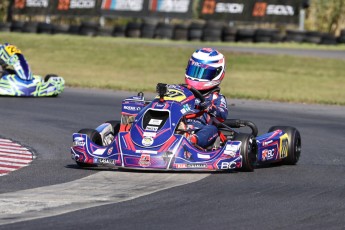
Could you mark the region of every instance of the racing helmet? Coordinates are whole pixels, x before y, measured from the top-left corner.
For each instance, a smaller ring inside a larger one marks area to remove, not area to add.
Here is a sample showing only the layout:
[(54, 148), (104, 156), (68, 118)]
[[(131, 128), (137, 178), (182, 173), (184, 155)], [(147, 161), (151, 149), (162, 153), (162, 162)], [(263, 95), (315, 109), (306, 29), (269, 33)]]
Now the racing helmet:
[(224, 55), (212, 48), (203, 48), (195, 51), (192, 55), (188, 62), (185, 74), (185, 80), (187, 84), (193, 87), (198, 90), (208, 90), (218, 86), (221, 82), (225, 75), (225, 60)]

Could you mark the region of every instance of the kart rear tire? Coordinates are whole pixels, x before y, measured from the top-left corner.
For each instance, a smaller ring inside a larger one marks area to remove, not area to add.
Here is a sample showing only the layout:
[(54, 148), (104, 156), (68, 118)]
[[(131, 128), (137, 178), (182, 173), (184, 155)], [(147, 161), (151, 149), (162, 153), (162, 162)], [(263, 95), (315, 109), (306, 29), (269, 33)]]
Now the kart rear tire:
[[(96, 130), (92, 129), (82, 129), (78, 131), (78, 133), (85, 134), (89, 137), (92, 142), (98, 145), (102, 146), (102, 139), (100, 134)], [(76, 164), (80, 167), (94, 167), (98, 165), (85, 163), (84, 162), (80, 162), (76, 161)]]
[(301, 137), (299, 132), (296, 128), (288, 126), (274, 126), (270, 128), (268, 132), (272, 132), (276, 130), (281, 130), (286, 133), (287, 133), (288, 137), (288, 156), (282, 160), (282, 163), (288, 165), (295, 165), (299, 160), (301, 152)]
[(58, 77), (58, 75), (54, 74), (49, 74), (45, 76), (44, 81), (46, 82), (52, 77)]
[(242, 166), (240, 170), (240, 171), (249, 172), (253, 172), (255, 168), (257, 160), (257, 146), (256, 141), (254, 136), (250, 134), (238, 133), (234, 137), (233, 141), (240, 141), (242, 142), (240, 151), (242, 158)]

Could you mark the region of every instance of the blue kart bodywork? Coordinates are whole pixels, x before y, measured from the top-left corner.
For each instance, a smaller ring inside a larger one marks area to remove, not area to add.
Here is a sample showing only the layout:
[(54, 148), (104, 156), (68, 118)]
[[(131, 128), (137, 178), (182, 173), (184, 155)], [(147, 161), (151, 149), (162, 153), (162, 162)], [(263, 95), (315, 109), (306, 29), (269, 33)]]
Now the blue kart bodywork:
[[(71, 149), (72, 158), (81, 166), (110, 165), (120, 168), (157, 170), (198, 171), (220, 171), (238, 169), (245, 171), (253, 171), (257, 165), (285, 161), (292, 164), (297, 163), (300, 152), (300, 136), (296, 129), (289, 127), (278, 128), (258, 137), (255, 132), (251, 134), (243, 134), (230, 127), (238, 128), (243, 126), (247, 123), (239, 120), (228, 120), (223, 123), (215, 123), (219, 129), (219, 145), (204, 149), (194, 145), (189, 140), (189, 134), (194, 130), (189, 130), (184, 123), (185, 119), (192, 118), (200, 115), (203, 111), (195, 109), (197, 98), (191, 90), (186, 85), (169, 85), (166, 92), (161, 97), (157, 97), (147, 104), (142, 94), (124, 100), (122, 104), (122, 115), (121, 122), (105, 122), (94, 130), (83, 130), (73, 134), (73, 145)], [(101, 143), (104, 136), (100, 135), (107, 126), (111, 126), (114, 137), (110, 144)], [(287, 132), (281, 130), (287, 128)]]

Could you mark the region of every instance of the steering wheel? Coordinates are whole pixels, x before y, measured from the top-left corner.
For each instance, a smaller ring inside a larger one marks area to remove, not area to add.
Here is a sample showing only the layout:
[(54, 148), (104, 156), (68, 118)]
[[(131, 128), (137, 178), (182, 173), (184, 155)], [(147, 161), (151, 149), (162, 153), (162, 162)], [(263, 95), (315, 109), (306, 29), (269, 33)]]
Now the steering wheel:
[(185, 84), (181, 84), (181, 86), (183, 86), (187, 88), (193, 93), (196, 98), (200, 99), (201, 104), (203, 102), (205, 102), (205, 98), (201, 93), (200, 91), (189, 85)]

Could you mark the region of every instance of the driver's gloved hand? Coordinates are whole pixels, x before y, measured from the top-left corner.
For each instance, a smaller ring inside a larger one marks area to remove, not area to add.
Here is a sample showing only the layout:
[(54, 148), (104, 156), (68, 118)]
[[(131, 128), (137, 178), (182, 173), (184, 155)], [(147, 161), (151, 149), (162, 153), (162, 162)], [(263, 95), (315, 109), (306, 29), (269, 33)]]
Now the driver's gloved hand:
[(204, 102), (200, 102), (198, 106), (199, 108), (199, 110), (204, 110), (208, 111), (209, 107), (213, 106), (212, 105), (212, 102), (210, 101), (205, 100)]

